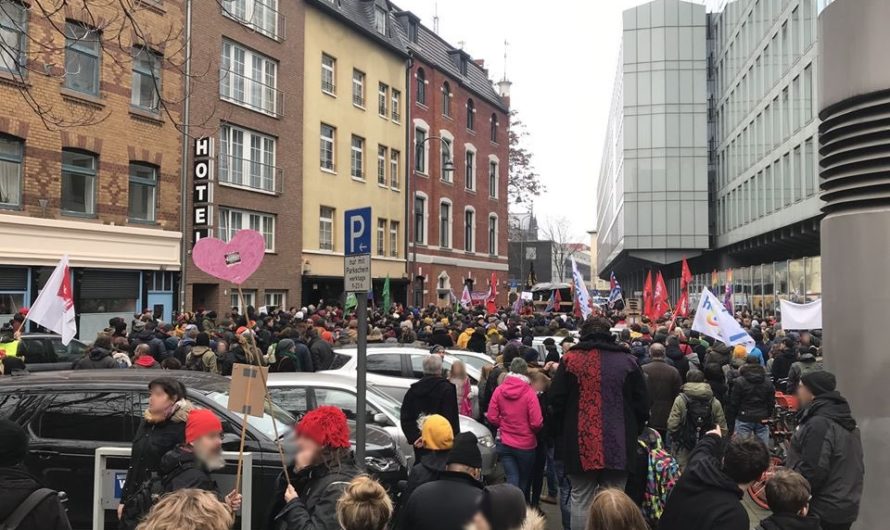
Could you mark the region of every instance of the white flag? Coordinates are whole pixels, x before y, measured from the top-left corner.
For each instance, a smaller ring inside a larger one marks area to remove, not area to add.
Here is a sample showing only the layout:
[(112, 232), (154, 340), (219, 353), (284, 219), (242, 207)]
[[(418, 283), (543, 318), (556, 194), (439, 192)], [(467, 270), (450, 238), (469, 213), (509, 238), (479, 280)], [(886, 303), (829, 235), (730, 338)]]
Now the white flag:
[(61, 335), (63, 344), (67, 345), (77, 333), (73, 295), (67, 254), (65, 255), (58, 264), (41, 291), (37, 299), (28, 311), (28, 319), (48, 329)]
[(464, 310), (469, 310), (472, 304), (472, 300), (470, 292), (467, 284), (465, 284), (460, 301), (460, 304)]
[(781, 314), (781, 325), (783, 330), (801, 330), (822, 329), (822, 300), (820, 299), (804, 304), (799, 304), (784, 300), (780, 300)]
[(741, 326), (727, 310), (719, 299), (706, 288), (703, 288), (693, 324), (692, 329), (714, 338), (730, 346), (740, 344), (744, 345), (748, 352), (752, 351), (755, 345), (755, 341)]
[(592, 312), (590, 301), (590, 296), (582, 276), (578, 270), (574, 257), (571, 258), (571, 259), (574, 288), (579, 306), (583, 317), (585, 320)]

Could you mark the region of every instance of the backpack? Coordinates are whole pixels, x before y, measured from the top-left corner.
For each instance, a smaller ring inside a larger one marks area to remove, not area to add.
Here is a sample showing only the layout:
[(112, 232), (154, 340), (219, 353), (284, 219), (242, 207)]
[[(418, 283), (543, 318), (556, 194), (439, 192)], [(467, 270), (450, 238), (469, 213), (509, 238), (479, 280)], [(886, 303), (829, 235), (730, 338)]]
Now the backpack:
[(126, 511), (130, 514), (138, 514), (140, 517), (148, 513), (150, 510), (166, 492), (166, 482), (159, 476), (153, 472), (150, 477), (143, 482), (126, 502)]
[(669, 495), (680, 476), (679, 465), (672, 455), (663, 448), (661, 437), (657, 432), (653, 431), (654, 445), (647, 444), (643, 439), (637, 442), (648, 451), (648, 468), (645, 489), (642, 506), (642, 511), (644, 516), (650, 524), (656, 526), (661, 517)]
[(17, 530), (25, 518), (30, 514), (46, 499), (53, 495), (57, 495), (55, 491), (47, 488), (41, 488), (32, 492), (4, 521), (0, 521), (0, 530)]
[(713, 399), (690, 398), (686, 393), (680, 394), (686, 405), (686, 413), (684, 422), (680, 429), (677, 437), (677, 441), (681, 448), (692, 450), (705, 433), (714, 427), (714, 421), (712, 415), (712, 409)]
[[(209, 371), (207, 366), (205, 364), (203, 356), (197, 356), (190, 353), (186, 360), (186, 370), (205, 372)], [(209, 352), (205, 352), (204, 355), (209, 355)]]

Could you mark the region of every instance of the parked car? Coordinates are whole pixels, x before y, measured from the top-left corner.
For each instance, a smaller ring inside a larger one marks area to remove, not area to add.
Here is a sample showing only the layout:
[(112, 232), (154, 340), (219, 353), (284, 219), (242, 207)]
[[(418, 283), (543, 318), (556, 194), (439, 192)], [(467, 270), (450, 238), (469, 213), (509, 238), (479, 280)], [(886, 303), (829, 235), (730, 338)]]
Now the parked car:
[[(129, 447), (148, 402), (148, 382), (160, 374), (146, 370), (83, 370), (79, 371), (59, 371), (0, 378), (0, 416), (17, 422), (27, 429), (32, 438), (25, 466), (48, 487), (68, 493), (68, 516), (74, 528), (92, 528), (92, 509), (97, 499), (93, 499), (95, 452), (98, 447)], [(292, 448), (294, 418), (278, 406), (267, 406), (263, 417), (248, 416), (245, 450), (253, 453), (252, 528), (264, 528), (275, 479), (282, 472), (275, 436), (276, 429), (286, 448)], [(164, 375), (177, 378), (187, 387), (189, 399), (197, 406), (213, 410), (221, 418), (224, 430), (223, 449), (238, 452), (242, 425), (241, 415), (227, 410), (230, 382), (226, 378), (201, 372), (167, 371)], [(369, 458), (392, 458), (397, 450), (385, 434), (382, 446), (368, 444)], [(110, 458), (107, 469), (127, 469), (129, 458)], [(106, 528), (116, 528), (114, 510), (106, 509)], [(234, 464), (229, 464), (223, 472), (234, 475)]]
[[(417, 347), (383, 344), (379, 345), (369, 345), (367, 349), (367, 372), (392, 377), (416, 380), (423, 377), (423, 362), (430, 354), (429, 350)], [(355, 346), (334, 349), (339, 361), (334, 364), (338, 367), (332, 371), (354, 373), (357, 366), (357, 350)], [(478, 382), (480, 375), (480, 369), (467, 365), (467, 372), (474, 384)], [(443, 369), (447, 375), (451, 365), (457, 358), (447, 353), (443, 359)], [(349, 357), (344, 362), (342, 357)]]
[(487, 364), (493, 365), (496, 362), (488, 355), (471, 351), (452, 349), (447, 350), (447, 354), (464, 362), (467, 367), (477, 370), (481, 373), (482, 368)]
[(62, 336), (55, 334), (28, 333), (21, 337), (17, 355), (24, 359), (29, 372), (38, 372), (54, 370), (71, 370), (75, 362), (84, 357), (90, 348), (87, 344), (76, 339), (72, 339), (67, 346), (62, 344)]

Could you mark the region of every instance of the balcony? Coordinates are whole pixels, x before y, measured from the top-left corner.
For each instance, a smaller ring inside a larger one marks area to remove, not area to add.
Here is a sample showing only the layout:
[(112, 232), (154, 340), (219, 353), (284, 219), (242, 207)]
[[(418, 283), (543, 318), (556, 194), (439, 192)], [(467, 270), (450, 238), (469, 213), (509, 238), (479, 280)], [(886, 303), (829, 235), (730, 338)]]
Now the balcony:
[(267, 164), (233, 156), (225, 156), (219, 155), (219, 161), (218, 180), (221, 185), (236, 187), (254, 191), (277, 195), (281, 193), (281, 170), (274, 166)]
[(283, 116), (283, 92), (271, 85), (261, 82), (229, 69), (220, 68), (220, 98), (233, 103), (277, 118)]
[(220, 2), (222, 14), (251, 29), (260, 34), (280, 42), (285, 40), (286, 18), (274, 7), (276, 3), (260, 0), (236, 0), (229, 2)]

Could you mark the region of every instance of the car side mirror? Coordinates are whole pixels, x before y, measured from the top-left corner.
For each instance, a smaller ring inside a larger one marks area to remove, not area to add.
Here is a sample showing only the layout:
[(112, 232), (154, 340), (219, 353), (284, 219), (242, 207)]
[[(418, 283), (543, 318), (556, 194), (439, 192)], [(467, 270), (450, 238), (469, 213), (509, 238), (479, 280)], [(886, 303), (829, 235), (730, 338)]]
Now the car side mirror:
[(373, 422), (378, 425), (383, 426), (391, 426), (391, 423), (386, 415), (382, 413), (376, 413), (373, 417)]
[(233, 433), (227, 432), (222, 435), (222, 447), (227, 450), (231, 449), (236, 450), (240, 447), (240, 435)]

